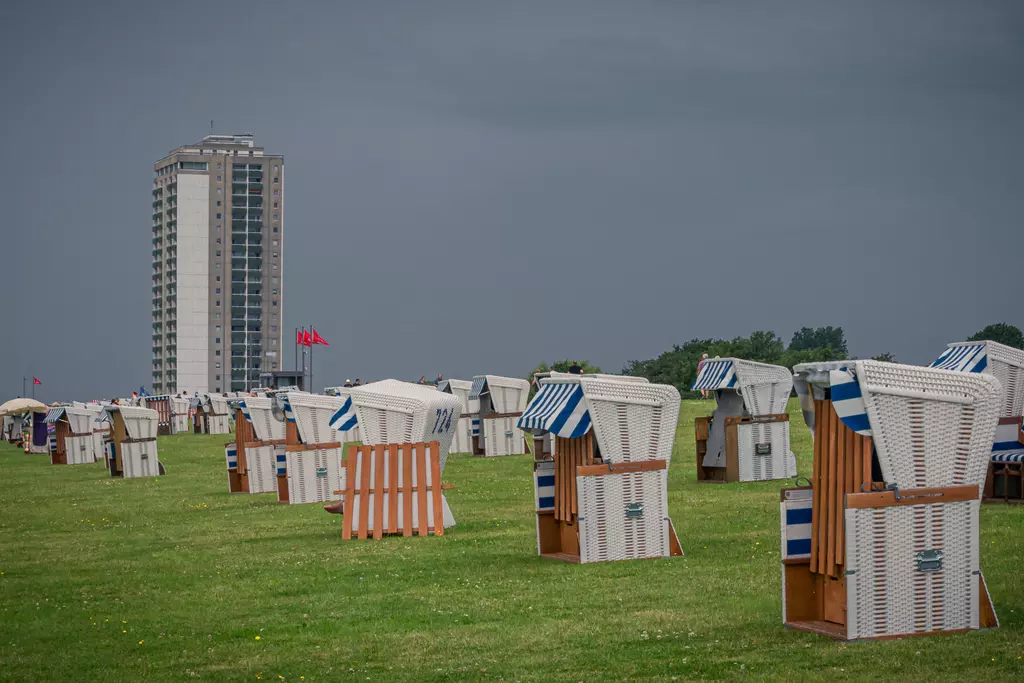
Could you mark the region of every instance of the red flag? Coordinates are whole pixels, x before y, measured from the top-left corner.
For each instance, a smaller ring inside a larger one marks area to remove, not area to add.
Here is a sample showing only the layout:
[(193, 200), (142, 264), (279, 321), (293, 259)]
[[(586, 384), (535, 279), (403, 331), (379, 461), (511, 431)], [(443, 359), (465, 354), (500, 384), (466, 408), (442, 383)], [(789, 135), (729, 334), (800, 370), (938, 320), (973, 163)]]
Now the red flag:
[(311, 346), (313, 342), (312, 343), (312, 338), (309, 331), (303, 330), (303, 337), (302, 344), (306, 346)]
[(36, 385), (41, 385), (41, 381), (38, 378), (34, 377), (33, 378), (33, 384)]
[(323, 338), (319, 334), (315, 329), (316, 328), (312, 328), (312, 344), (321, 344), (329, 347), (329, 343)]
[(296, 332), (297, 336), (296, 341), (296, 345), (301, 345), (303, 344), (303, 340), (302, 331), (297, 329)]

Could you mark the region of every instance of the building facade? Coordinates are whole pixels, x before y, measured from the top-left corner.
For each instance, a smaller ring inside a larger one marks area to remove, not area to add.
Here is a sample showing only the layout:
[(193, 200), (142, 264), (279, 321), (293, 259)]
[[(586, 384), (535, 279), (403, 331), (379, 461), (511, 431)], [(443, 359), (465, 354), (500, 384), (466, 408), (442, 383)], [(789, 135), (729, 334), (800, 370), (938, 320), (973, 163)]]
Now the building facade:
[(284, 158), (256, 147), (252, 134), (208, 135), (197, 144), (180, 147), (154, 164), (152, 245), (152, 386), (154, 393), (243, 391), (259, 385), (261, 372), (280, 370), (283, 329)]

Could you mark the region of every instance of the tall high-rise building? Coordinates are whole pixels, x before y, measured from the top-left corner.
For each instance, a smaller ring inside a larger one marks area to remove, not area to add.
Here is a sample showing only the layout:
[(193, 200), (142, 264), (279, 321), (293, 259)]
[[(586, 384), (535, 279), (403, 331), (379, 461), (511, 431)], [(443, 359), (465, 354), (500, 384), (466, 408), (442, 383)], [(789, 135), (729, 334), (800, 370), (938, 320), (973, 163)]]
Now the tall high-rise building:
[(243, 391), (259, 385), (259, 372), (281, 369), (283, 302), (284, 158), (256, 147), (252, 134), (208, 135), (196, 144), (179, 147), (154, 164), (153, 198), (152, 301), (152, 389), (158, 393)]

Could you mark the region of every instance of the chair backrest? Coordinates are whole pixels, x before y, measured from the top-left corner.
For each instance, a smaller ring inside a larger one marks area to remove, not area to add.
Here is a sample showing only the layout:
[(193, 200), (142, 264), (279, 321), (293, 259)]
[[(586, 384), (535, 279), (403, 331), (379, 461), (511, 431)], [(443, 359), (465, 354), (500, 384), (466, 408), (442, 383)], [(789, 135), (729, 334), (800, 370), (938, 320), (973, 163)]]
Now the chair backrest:
[(633, 462), (656, 459), (670, 462), (680, 407), (680, 397), (677, 389), (672, 386), (594, 377), (584, 375), (579, 379), (603, 460), (610, 463)]
[(273, 410), (274, 401), (270, 398), (264, 397), (249, 397), (240, 402), (240, 406), (243, 413), (252, 426), (255, 435), (258, 440), (265, 442), (285, 439), (286, 431), (286, 423), (284, 419), (275, 416)]
[(287, 406), (286, 411), (287, 420), (295, 422), (300, 440), (306, 444), (335, 443), (339, 437), (339, 432), (331, 426), (331, 419), (334, 414), (346, 401), (346, 397), (318, 395), (301, 392), (288, 392), (282, 396)]
[(419, 385), (391, 379), (371, 383), (352, 389), (350, 395), (353, 407), (357, 415), (363, 443), (370, 445), (394, 443), (413, 443), (438, 441), (441, 467), (443, 471), (461, 414), (461, 402), (455, 395), (438, 391), (432, 386)]
[(530, 381), (523, 379), (489, 375), (474, 376), (473, 385), (470, 395), (470, 399), (481, 399), (480, 407), (482, 411), (487, 409), (486, 401), (482, 395), (489, 399), (491, 409), (495, 413), (504, 414), (521, 413), (525, 410), (529, 397)]
[(737, 388), (742, 396), (747, 412), (752, 416), (781, 414), (786, 412), (787, 403), (793, 388), (793, 375), (786, 367), (754, 362), (738, 359), (732, 359), (737, 379)]
[(932, 363), (932, 367), (970, 373), (984, 373), (997, 377), (1003, 385), (1000, 406), (1000, 417), (1014, 417), (1024, 414), (1024, 351), (992, 341), (978, 341), (976, 342), (961, 342), (949, 344), (943, 354)]
[(975, 374), (873, 361), (855, 361), (851, 366), (859, 386), (883, 477), (889, 483), (902, 488), (932, 487), (975, 484), (981, 487), (985, 481), (999, 410), (1001, 386), (998, 379), (988, 374)]

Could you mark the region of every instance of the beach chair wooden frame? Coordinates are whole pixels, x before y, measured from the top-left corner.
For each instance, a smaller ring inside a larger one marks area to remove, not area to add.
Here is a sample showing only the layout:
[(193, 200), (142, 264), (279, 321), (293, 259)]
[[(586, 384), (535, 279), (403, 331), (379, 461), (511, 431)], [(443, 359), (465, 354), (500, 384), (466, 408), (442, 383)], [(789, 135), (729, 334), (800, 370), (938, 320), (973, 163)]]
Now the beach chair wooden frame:
[(990, 378), (874, 361), (844, 361), (798, 365), (794, 371), (803, 414), (814, 435), (814, 464), (809, 486), (782, 489), (780, 500), (782, 555), (783, 622), (787, 627), (845, 640), (875, 639), (989, 628), (999, 626), (978, 564), (980, 488), (995, 421), (998, 382)]
[(440, 443), (436, 441), (428, 443), (350, 445), (343, 464), (345, 469), (344, 508), (342, 540), (380, 538), (385, 535), (420, 536), (444, 536), (444, 506), (441, 481)]
[(789, 415), (784, 411), (794, 383), (790, 371), (784, 367), (730, 358), (708, 360), (693, 383), (692, 390), (705, 390), (714, 392), (718, 408), (713, 415), (695, 418), (697, 481), (704, 483), (748, 482), (796, 477), (795, 457), (790, 450)]

